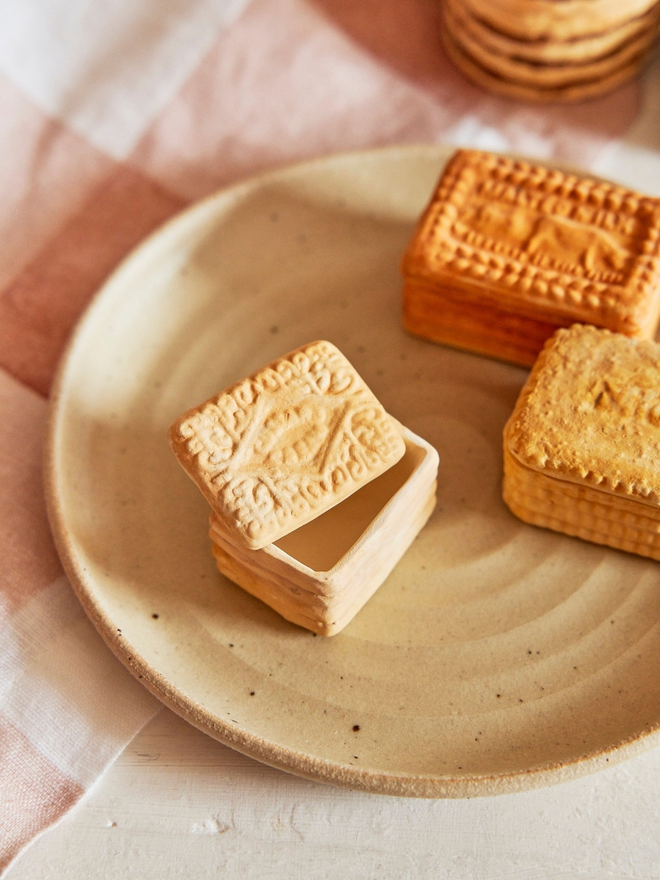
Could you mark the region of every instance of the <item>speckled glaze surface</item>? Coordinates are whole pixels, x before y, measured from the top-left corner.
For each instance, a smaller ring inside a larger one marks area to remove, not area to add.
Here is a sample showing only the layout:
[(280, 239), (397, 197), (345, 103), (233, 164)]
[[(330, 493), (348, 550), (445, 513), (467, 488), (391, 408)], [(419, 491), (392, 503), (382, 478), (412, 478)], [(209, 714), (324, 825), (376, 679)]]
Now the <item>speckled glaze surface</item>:
[[(501, 499), (502, 433), (527, 371), (413, 338), (402, 329), (399, 263), (416, 221), (451, 150), (440, 146), (401, 148), (329, 158), (254, 179), (194, 206), (145, 242), (108, 281), (82, 320), (64, 359), (53, 399), (46, 466), (47, 499), (53, 530), (68, 573), (86, 610), (113, 651), (162, 701), (210, 735), (268, 764), (321, 781), (393, 795), (448, 797), (487, 795), (557, 782), (597, 769), (660, 742), (660, 570), (657, 563), (525, 525), (510, 514)], [(437, 507), (428, 524), (376, 595), (339, 636), (325, 640), (288, 622), (217, 573), (207, 535), (208, 504), (178, 465), (167, 444), (167, 427), (182, 412), (287, 350), (322, 337), (341, 348), (391, 415), (433, 444), (441, 454)]]

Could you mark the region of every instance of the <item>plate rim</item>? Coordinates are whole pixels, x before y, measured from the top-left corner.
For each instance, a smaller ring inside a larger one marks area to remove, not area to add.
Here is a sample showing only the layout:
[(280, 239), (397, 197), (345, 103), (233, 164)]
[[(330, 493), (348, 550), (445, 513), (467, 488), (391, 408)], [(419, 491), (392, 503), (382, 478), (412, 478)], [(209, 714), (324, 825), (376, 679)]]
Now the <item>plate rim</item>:
[(223, 744), (264, 764), (307, 779), (376, 794), (404, 797), (431, 798), (467, 798), (519, 792), (571, 780), (615, 765), (660, 744), (660, 722), (607, 747), (593, 749), (566, 761), (554, 761), (520, 770), (494, 774), (412, 774), (395, 771), (377, 771), (310, 755), (285, 747), (232, 725), (202, 707), (171, 683), (123, 639), (114, 622), (93, 600), (93, 585), (86, 582), (82, 565), (70, 537), (57, 487), (58, 430), (62, 416), (62, 401), (71, 361), (88, 320), (116, 279), (158, 239), (216, 201), (236, 199), (275, 180), (344, 161), (374, 160), (379, 157), (411, 159), (416, 155), (441, 159), (460, 147), (441, 143), (418, 143), (339, 152), (287, 164), (240, 180), (193, 202), (158, 226), (127, 253), (102, 283), (79, 317), (59, 360), (49, 396), (43, 457), (43, 481), (47, 515), (57, 551), (65, 572), (86, 614), (109, 648), (128, 671), (162, 703), (197, 728)]

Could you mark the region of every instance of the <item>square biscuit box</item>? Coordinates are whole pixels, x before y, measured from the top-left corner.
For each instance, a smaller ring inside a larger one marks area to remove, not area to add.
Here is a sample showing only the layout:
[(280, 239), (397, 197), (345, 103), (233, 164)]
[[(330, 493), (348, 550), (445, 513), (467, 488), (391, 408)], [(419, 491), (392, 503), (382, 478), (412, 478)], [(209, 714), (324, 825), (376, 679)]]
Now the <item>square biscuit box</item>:
[(597, 543), (660, 560), (660, 344), (637, 340), (591, 326), (579, 325), (559, 330), (545, 346), (529, 376), (504, 431), (504, 467), (503, 498), (513, 513), (524, 521)]
[(634, 338), (653, 338), (660, 313), (660, 201), (614, 185), (499, 155), (460, 149), (447, 164), (428, 206), (420, 220), (402, 262), (404, 325), (414, 335), (530, 367), (547, 339), (559, 328), (578, 322), (598, 325)]
[(170, 443), (180, 463), (211, 504), (210, 531), (215, 559), (221, 572), (289, 620), (320, 634), (333, 635), (343, 628), (383, 582), (429, 518), (434, 507), (438, 458), (434, 448), (390, 417), (349, 362), (333, 344), (324, 341), (308, 344), (277, 360), (181, 416), (169, 430)]

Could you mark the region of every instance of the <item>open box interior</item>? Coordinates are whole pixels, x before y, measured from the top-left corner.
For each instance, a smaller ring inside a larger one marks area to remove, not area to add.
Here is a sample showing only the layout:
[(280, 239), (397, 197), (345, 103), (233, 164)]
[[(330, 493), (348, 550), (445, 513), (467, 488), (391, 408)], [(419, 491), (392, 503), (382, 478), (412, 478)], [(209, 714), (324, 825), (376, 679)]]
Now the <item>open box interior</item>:
[(426, 450), (406, 440), (406, 450), (403, 456), (395, 465), (326, 512), (275, 542), (275, 546), (293, 558), (317, 572), (330, 571), (361, 537), (385, 506), (406, 483), (425, 458)]

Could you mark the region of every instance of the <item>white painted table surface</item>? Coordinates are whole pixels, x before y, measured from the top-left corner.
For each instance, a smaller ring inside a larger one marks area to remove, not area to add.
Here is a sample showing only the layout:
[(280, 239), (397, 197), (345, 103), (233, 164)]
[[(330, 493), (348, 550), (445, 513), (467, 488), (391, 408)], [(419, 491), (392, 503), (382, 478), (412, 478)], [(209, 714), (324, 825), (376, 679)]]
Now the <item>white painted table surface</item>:
[(428, 878), (522, 880), (579, 878), (584, 880), (660, 878), (660, 748), (608, 770), (561, 785), (520, 794), (469, 800), (420, 800), (385, 797), (335, 788), (290, 776), (230, 750), (164, 709), (136, 738), (93, 791), (58, 827), (40, 837), (7, 872), (6, 880), (85, 880), (89, 878), (154, 880), (224, 878), (251, 880), (327, 878), (368, 880)]
[[(129, 746), (105, 776), (64, 820), (32, 844), (7, 872), (3, 880), (83, 880), (87, 878), (156, 880), (222, 878), (248, 880), (338, 878), (435, 878), (492, 880), (561, 878), (565, 880), (655, 880), (660, 877), (660, 748), (602, 772), (557, 786), (494, 798), (434, 801), (399, 799), (334, 788), (287, 775), (230, 750), (163, 709)], [(610, 149), (594, 171), (650, 194), (660, 194), (660, 54), (645, 77), (644, 107), (625, 142)]]

